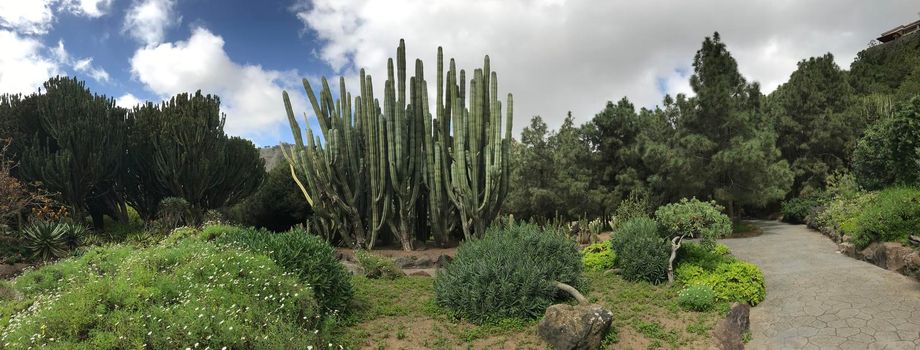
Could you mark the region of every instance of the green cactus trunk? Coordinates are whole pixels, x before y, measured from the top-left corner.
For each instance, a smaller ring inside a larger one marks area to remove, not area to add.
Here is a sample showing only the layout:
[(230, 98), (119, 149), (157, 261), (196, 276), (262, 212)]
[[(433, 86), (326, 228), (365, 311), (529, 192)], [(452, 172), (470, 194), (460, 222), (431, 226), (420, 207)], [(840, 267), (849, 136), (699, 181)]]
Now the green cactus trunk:
[(461, 70), (458, 76), (453, 59), (445, 77), (442, 48), (438, 49), (437, 99), (434, 119), (429, 109), (427, 82), (424, 78), (422, 60), (416, 60), (415, 75), (409, 80), (407, 97), (405, 45), (401, 39), (394, 68), (393, 58), (389, 60), (382, 110), (373, 95), (371, 78), (361, 71), (361, 95), (354, 98), (354, 113), (342, 79), (338, 102), (334, 101), (325, 78), (318, 101), (306, 79), (304, 86), (318, 120), (323, 139), (313, 137), (311, 129), (306, 126), (307, 143), (303, 140), (300, 127), (294, 116), (287, 92), (282, 95), (295, 141), (293, 146), (282, 148), (291, 166), (292, 175), (317, 216), (310, 224), (313, 230), (328, 237), (338, 236), (346, 245), (371, 249), (385, 222), (404, 250), (412, 250), (416, 229), (429, 227), (437, 243), (446, 244), (460, 222), (465, 238), (480, 237), (497, 214), (508, 191), (511, 124), (511, 94), (508, 95), (508, 112), (505, 128), (501, 127), (501, 103), (497, 97), (497, 77), (490, 69), (487, 55), (483, 69), (477, 69), (470, 85), (470, 98), (466, 98), (465, 73)]

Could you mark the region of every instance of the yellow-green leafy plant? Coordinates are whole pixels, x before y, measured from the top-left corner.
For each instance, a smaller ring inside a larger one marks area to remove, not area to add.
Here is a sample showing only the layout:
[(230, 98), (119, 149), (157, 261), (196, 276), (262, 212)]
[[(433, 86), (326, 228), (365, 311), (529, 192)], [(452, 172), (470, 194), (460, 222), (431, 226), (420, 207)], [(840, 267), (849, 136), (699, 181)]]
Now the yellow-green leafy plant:
[(616, 261), (616, 254), (613, 250), (609, 240), (603, 242), (595, 243), (585, 247), (582, 251), (582, 261), (586, 272), (587, 271), (605, 271), (613, 268)]

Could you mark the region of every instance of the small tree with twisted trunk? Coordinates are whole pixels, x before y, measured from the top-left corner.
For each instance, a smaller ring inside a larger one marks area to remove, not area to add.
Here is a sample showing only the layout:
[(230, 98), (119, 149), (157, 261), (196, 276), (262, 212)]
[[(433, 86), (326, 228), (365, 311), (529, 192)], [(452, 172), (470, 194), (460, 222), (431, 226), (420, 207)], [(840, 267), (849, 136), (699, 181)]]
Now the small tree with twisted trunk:
[(706, 202), (693, 198), (689, 199), (683, 198), (678, 202), (659, 207), (655, 214), (656, 219), (662, 227), (662, 233), (671, 241), (671, 252), (668, 264), (668, 283), (674, 283), (674, 261), (684, 238), (702, 238), (704, 246), (713, 247), (715, 239), (722, 237), (730, 233), (732, 229), (730, 218), (722, 213), (723, 208), (713, 201)]

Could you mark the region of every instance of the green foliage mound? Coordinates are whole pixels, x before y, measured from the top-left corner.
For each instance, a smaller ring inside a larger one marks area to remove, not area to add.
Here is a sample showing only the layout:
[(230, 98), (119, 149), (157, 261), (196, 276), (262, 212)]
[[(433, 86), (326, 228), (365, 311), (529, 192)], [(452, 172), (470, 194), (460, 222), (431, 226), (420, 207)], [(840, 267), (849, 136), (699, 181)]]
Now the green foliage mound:
[(28, 272), (12, 282), (16, 290), (32, 300), (31, 306), (15, 314), (4, 328), (0, 324), (0, 340), (6, 349), (46, 348), (50, 349), (229, 348), (239, 349), (266, 348), (302, 349), (319, 344), (315, 333), (317, 306), (310, 289), (266, 257), (205, 243), (187, 240), (175, 245), (164, 245), (138, 250), (117, 246), (92, 249), (83, 256)]
[(405, 274), (395, 263), (392, 259), (378, 255), (363, 250), (355, 251), (355, 256), (366, 277), (374, 279), (379, 278), (392, 280), (404, 276)]
[(820, 204), (817, 199), (809, 197), (798, 197), (782, 202), (782, 221), (795, 224), (800, 224), (804, 223), (807, 216), (810, 215), (812, 210)]
[(490, 230), (484, 238), (465, 242), (458, 250), (456, 258), (445, 268), (438, 273), (434, 284), (436, 305), (447, 309), (456, 316), (478, 323), (482, 323), (511, 318), (533, 319), (541, 316), (549, 305), (567, 296), (553, 285), (554, 280), (579, 288), (585, 286), (581, 276), (582, 264), (580, 255), (574, 242), (557, 232), (544, 232), (535, 225), (519, 224)]
[(316, 299), (324, 313), (344, 311), (353, 294), (350, 274), (335, 256), (335, 251), (326, 241), (299, 228), (282, 233), (275, 233), (265, 230), (232, 228), (215, 238), (216, 243), (234, 246), (269, 256), (278, 265), (297, 276), (313, 289)]
[(758, 266), (750, 263), (738, 260), (733, 257), (695, 243), (687, 243), (681, 248), (681, 253), (678, 257), (680, 262), (676, 270), (677, 281), (687, 286), (703, 285), (711, 288), (719, 301), (734, 301), (745, 302), (753, 306), (762, 301), (765, 297), (766, 293), (764, 276)]
[(706, 311), (712, 308), (712, 307), (715, 302), (715, 294), (712, 288), (706, 285), (691, 285), (681, 290), (678, 294), (678, 304), (685, 309), (696, 311)]
[(873, 242), (880, 241), (905, 241), (909, 235), (920, 233), (920, 189), (909, 187), (897, 187), (883, 190), (878, 193), (876, 200), (872, 201), (858, 216), (858, 227), (855, 231), (853, 237), (854, 244), (861, 248)]
[(660, 236), (660, 229), (658, 223), (648, 218), (636, 218), (623, 223), (614, 233), (611, 242), (613, 249), (617, 254), (618, 258), (617, 266), (621, 269), (622, 278), (632, 281), (644, 280), (653, 283), (658, 283), (667, 279), (668, 260), (670, 252), (670, 244)]
[(606, 241), (589, 245), (582, 250), (582, 261), (586, 271), (605, 271), (614, 267), (616, 260), (616, 254), (613, 250), (610, 241)]

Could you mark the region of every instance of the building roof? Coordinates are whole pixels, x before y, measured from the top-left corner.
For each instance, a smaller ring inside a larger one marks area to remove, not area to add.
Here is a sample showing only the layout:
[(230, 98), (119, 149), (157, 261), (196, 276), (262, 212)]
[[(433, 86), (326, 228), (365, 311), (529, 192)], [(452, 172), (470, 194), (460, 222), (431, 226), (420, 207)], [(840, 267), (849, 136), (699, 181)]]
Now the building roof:
[(912, 33), (912, 32), (920, 30), (920, 20), (918, 20), (907, 24), (898, 26), (881, 34), (877, 39), (879, 41), (884, 43), (885, 42), (891, 41), (906, 34)]

